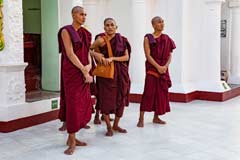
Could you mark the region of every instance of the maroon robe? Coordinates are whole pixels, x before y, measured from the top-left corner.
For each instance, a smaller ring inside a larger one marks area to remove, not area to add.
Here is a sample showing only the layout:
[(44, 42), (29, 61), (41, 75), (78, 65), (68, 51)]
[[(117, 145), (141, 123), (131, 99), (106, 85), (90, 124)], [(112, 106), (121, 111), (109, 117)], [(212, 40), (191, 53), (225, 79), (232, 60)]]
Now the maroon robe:
[[(149, 112), (153, 111), (158, 115), (162, 115), (166, 113), (166, 112), (170, 112), (169, 97), (168, 88), (171, 87), (171, 82), (168, 70), (165, 74), (159, 74), (159, 73), (155, 67), (147, 61), (146, 62), (146, 72), (145, 85), (141, 103), (140, 107), (140, 111), (145, 111)], [(170, 58), (170, 54), (176, 47), (173, 41), (168, 35), (164, 34), (157, 38), (154, 38), (152, 34), (148, 34), (144, 37), (147, 37), (149, 41), (150, 49), (150, 53), (152, 57), (159, 65), (164, 66)], [(149, 73), (149, 71), (158, 75), (157, 76), (153, 74), (147, 74)]]
[(65, 29), (67, 30), (71, 38), (72, 43), (74, 52), (77, 56), (83, 65), (89, 64), (88, 59), (88, 54), (91, 43), (91, 33), (85, 29), (81, 27), (77, 32), (71, 24), (60, 29), (58, 34), (59, 46), (59, 52), (62, 53), (61, 62), (61, 79), (60, 102), (60, 106), (59, 119), (66, 122), (67, 129), (68, 133), (74, 133), (85, 126), (89, 122), (91, 118), (92, 106), (90, 88), (90, 84), (84, 82), (85, 80), (84, 76), (80, 70), (68, 59), (61, 35), (62, 30)]
[[(120, 62), (114, 61), (114, 79), (111, 79), (99, 77), (96, 78), (97, 94), (97, 96), (96, 94), (97, 100), (96, 109), (100, 109), (102, 114), (108, 114), (115, 113), (117, 117), (122, 117), (124, 109), (124, 107), (129, 105), (130, 80), (130, 78), (128, 72), (128, 67), (129, 61), (127, 62)], [(131, 52), (131, 47), (127, 39), (119, 34), (118, 32), (110, 41), (111, 46), (112, 48), (113, 56), (115, 57), (119, 57), (123, 56), (126, 49), (128, 49), (129, 57)], [(101, 53), (103, 54), (105, 58), (108, 58), (108, 51), (106, 43), (104, 46), (99, 48)], [(100, 34), (97, 36), (104, 36), (104, 34)]]

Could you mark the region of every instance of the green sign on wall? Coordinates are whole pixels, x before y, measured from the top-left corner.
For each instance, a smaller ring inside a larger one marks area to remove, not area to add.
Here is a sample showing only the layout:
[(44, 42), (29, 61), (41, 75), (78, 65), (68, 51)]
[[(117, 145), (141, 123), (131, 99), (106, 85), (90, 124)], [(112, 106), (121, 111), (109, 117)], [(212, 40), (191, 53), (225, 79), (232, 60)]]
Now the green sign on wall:
[(3, 50), (5, 45), (3, 33), (2, 34), (3, 30), (3, 15), (2, 10), (3, 4), (3, 0), (0, 0), (0, 51), (2, 51)]
[(51, 108), (53, 109), (57, 109), (58, 107), (58, 100), (52, 100), (51, 103)]

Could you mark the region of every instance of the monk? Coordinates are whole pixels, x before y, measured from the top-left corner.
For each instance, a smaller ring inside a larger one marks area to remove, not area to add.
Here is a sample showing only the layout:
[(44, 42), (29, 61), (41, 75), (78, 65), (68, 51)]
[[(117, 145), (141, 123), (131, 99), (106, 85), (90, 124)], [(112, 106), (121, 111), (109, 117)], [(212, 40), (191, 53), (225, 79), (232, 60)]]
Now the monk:
[(163, 33), (164, 25), (164, 20), (160, 17), (157, 16), (152, 19), (152, 26), (155, 31), (151, 34), (146, 34), (144, 38), (144, 48), (146, 59), (146, 72), (145, 85), (143, 94), (140, 106), (140, 113), (139, 120), (137, 126), (140, 127), (144, 127), (144, 112), (154, 112), (153, 123), (160, 124), (166, 124), (166, 122), (160, 119), (159, 116), (165, 114), (166, 112), (170, 112), (169, 97), (168, 88), (171, 87), (171, 82), (168, 70), (169, 65), (171, 61), (171, 55), (172, 51), (176, 48), (174, 43), (172, 39), (167, 35)]
[[(97, 104), (96, 108), (99, 109), (104, 116), (104, 119), (106, 123), (107, 129), (106, 136), (113, 136), (113, 130), (122, 133), (127, 133), (127, 130), (120, 127), (119, 124), (120, 119), (123, 115), (125, 105), (128, 106), (129, 102), (128, 100), (130, 87), (130, 80), (128, 72), (128, 66), (130, 57), (131, 49), (130, 45), (127, 39), (120, 34), (116, 32), (117, 28), (116, 21), (112, 18), (106, 18), (104, 21), (104, 27), (105, 33), (98, 34), (96, 39), (91, 47), (95, 51), (90, 51), (90, 53), (99, 64), (101, 63), (105, 65), (109, 65), (114, 62), (114, 79), (109, 78), (105, 78), (97, 76), (96, 78), (97, 94)], [(109, 57), (107, 46), (104, 38), (109, 41), (113, 52), (113, 57)], [(110, 114), (115, 114), (115, 118), (112, 126), (110, 122)]]
[(59, 30), (58, 36), (59, 44), (59, 50), (62, 54), (61, 65), (61, 82), (60, 101), (60, 105), (59, 120), (66, 122), (66, 126), (68, 134), (67, 144), (68, 148), (64, 152), (65, 154), (70, 155), (74, 153), (76, 146), (86, 146), (87, 144), (77, 139), (75, 135), (79, 130), (86, 126), (86, 125), (91, 119), (92, 106), (90, 90), (90, 84), (93, 80), (92, 76), (90, 76), (89, 72), (92, 66), (91, 63), (91, 57), (89, 53), (89, 49), (91, 44), (91, 33), (82, 27), (86, 19), (86, 14), (85, 9), (79, 6), (75, 6), (72, 10), (72, 16), (73, 20), (72, 25), (68, 25), (63, 27)]

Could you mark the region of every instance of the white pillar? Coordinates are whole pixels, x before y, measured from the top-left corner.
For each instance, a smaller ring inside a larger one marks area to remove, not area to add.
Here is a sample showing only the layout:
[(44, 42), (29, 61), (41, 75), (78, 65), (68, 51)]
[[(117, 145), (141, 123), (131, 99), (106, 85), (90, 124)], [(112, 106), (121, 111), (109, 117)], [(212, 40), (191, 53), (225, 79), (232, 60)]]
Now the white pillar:
[(73, 6), (83, 6), (83, 0), (73, 0), (72, 5)]
[(173, 93), (188, 93), (196, 90), (194, 90), (194, 89), (189, 82), (186, 77), (185, 72), (189, 72), (186, 68), (188, 69), (193, 67), (186, 67), (185, 69), (185, 65), (188, 65), (189, 60), (187, 54), (189, 54), (185, 47), (186, 39), (189, 32), (189, 31), (185, 26), (189, 20), (189, 14), (185, 12), (189, 10), (185, 7), (185, 5), (190, 2), (188, 2), (176, 0), (171, 0), (173, 1), (169, 1), (165, 2), (166, 4), (165, 8), (167, 8), (166, 13), (164, 14), (166, 18), (165, 21), (165, 27), (164, 32), (170, 36), (174, 41), (176, 45), (176, 49), (173, 51), (171, 63), (169, 69), (170, 74), (172, 82), (172, 86), (169, 91)]
[(82, 6), (83, 8), (83, 0), (58, 0), (59, 8), (59, 15), (60, 27), (71, 24), (72, 22), (72, 18), (71, 11), (74, 6)]
[(229, 6), (231, 9), (232, 22), (231, 35), (231, 61), (230, 74), (229, 81), (227, 81), (231, 84), (240, 84), (240, 48), (239, 44), (240, 38), (240, 0), (231, 0), (233, 1), (229, 1)]
[(200, 80), (198, 86), (199, 90), (204, 91), (223, 92), (229, 89), (224, 87), (226, 84), (223, 85), (222, 83), (225, 83), (220, 80), (220, 69), (221, 71), (220, 62), (220, 56), (221, 58), (220, 50), (221, 46), (220, 33), (221, 8), (222, 3), (226, 0), (206, 0), (205, 3), (205, 8), (203, 16), (204, 16), (203, 27), (201, 39), (202, 51), (201, 49), (202, 54), (202, 58), (200, 59), (201, 63), (201, 68), (200, 72), (198, 71), (201, 75), (202, 76)]
[(4, 0), (3, 7), (3, 13), (4, 17), (3, 20), (3, 31), (5, 42), (5, 46), (4, 50), (0, 52), (0, 109), (4, 107), (9, 107), (13, 105), (25, 103), (25, 88), (24, 71), (26, 64), (23, 60), (23, 28), (22, 5), (22, 0), (13, 0), (15, 1)]
[(132, 20), (131, 29), (132, 27), (132, 34), (129, 38), (132, 48), (131, 58), (130, 65), (130, 74), (132, 83), (131, 88), (131, 93), (137, 93), (142, 94), (144, 86), (145, 74), (145, 56), (143, 48), (143, 43), (144, 37), (146, 30), (145, 23), (146, 25), (146, 4), (145, 0), (132, 0), (131, 6), (132, 14), (131, 16)]
[[(94, 36), (98, 33), (99, 33), (99, 31), (103, 32), (103, 24), (101, 23), (104, 23), (100, 21), (100, 18), (98, 12), (98, 8), (99, 8), (98, 4), (99, 4), (97, 0), (83, 0), (83, 6), (85, 9), (87, 13), (87, 18), (84, 26), (92, 33), (93, 38), (94, 40)], [(104, 8), (102, 8), (102, 12), (104, 12)]]

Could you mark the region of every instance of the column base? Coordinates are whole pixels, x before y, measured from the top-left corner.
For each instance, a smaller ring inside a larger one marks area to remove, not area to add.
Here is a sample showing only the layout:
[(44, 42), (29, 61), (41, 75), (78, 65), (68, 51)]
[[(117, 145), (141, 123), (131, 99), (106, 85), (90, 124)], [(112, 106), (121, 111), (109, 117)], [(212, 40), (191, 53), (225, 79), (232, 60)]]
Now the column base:
[(53, 98), (51, 99), (43, 100), (35, 102), (30, 103), (26, 103), (14, 105), (0, 105), (0, 132), (4, 132), (5, 133), (14, 131), (20, 129), (43, 123), (48, 122), (48, 121), (57, 119), (59, 106), (59, 98)]
[(229, 75), (231, 76), (228, 78), (228, 83), (231, 84), (240, 84), (240, 76), (236, 75), (231, 75), (233, 76)]
[[(220, 101), (224, 101), (240, 95), (240, 87), (232, 89), (229, 86), (225, 81), (213, 82), (203, 81), (205, 82), (197, 83), (183, 83), (173, 84), (169, 91), (170, 99), (170, 101), (175, 102), (189, 102), (195, 100), (199, 100)], [(140, 103), (143, 91), (143, 89), (142, 85), (134, 85), (132, 89), (131, 90), (130, 98), (130, 102), (136, 103)]]
[(196, 84), (196, 87), (197, 91), (213, 92), (225, 92), (231, 90), (230, 86), (224, 81), (202, 81), (204, 82), (200, 82)]
[(21, 104), (11, 105), (0, 105), (0, 121), (5, 122), (14, 120), (18, 119), (35, 115), (51, 111), (59, 108), (59, 98), (52, 98), (50, 99), (42, 100), (34, 102), (29, 103), (27, 102)]
[(27, 65), (27, 63), (11, 63), (9, 64), (0, 64), (0, 83), (1, 81), (0, 88), (0, 97), (1, 105), (6, 106), (11, 105), (21, 104), (25, 103), (25, 85), (24, 70)]

